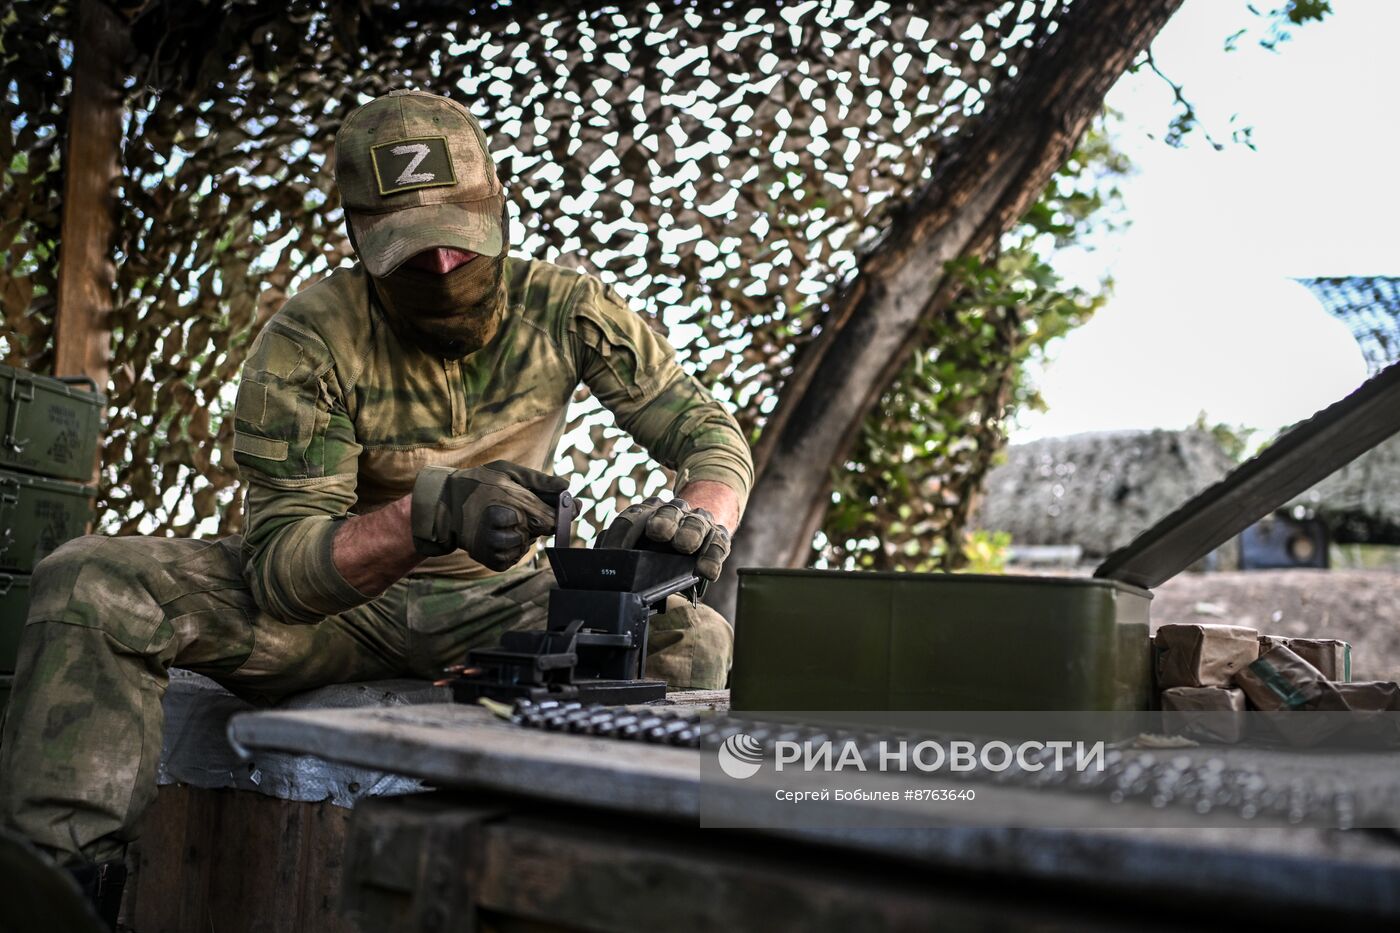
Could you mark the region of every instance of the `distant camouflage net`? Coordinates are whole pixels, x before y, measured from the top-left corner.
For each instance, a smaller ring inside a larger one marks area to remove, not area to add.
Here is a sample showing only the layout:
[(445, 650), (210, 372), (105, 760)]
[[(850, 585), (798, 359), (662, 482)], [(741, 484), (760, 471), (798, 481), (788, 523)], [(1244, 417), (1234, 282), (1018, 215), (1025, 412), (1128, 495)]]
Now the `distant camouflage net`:
[(1370, 372), (1374, 374), (1400, 359), (1400, 277), (1376, 276), (1349, 276), (1341, 277), (1299, 279), (1317, 298), (1328, 312), (1346, 325), (1361, 348)]
[(1007, 462), (992, 470), (986, 481), (986, 502), (977, 519), (986, 527), (1010, 532), (1016, 542), (1028, 545), (1080, 545), (1086, 559), (1098, 560), (1129, 544), (1136, 536), (1202, 490), (1224, 478), (1237, 465), (1210, 433), (1202, 430), (1177, 431), (1156, 429), (1090, 433), (1048, 438), (1010, 447)]
[[(155, 5), (137, 20), (125, 150), (110, 408), (101, 507), (106, 530), (185, 534), (238, 530), (241, 520), (231, 448), (230, 387), (256, 328), (295, 290), (349, 257), (327, 162), (335, 128), (349, 107), (399, 86), (446, 92), (473, 108), (490, 135), (514, 204), (518, 252), (599, 273), (668, 330), (688, 367), (735, 409), (747, 430), (760, 431), (796, 355), (822, 326), (826, 291), (850, 271), (912, 189), (926, 179), (939, 148), (1014, 70), (1062, 11), (1062, 3), (874, 3), (846, 16), (847, 3), (574, 3), (544, 14), (439, 2), (210, 2)], [(10, 81), (5, 92), (7, 162), (0, 265), (7, 358), (46, 367), (60, 176), (53, 169), (63, 130), (66, 4), (21, 0), (0, 27)], [(619, 502), (665, 482), (595, 406), (581, 399), (560, 458), (598, 505), (592, 526)], [(957, 405), (969, 411), (995, 402), (1004, 389), (995, 378), (967, 386)], [(28, 157), (29, 169), (15, 170), (14, 153)], [(938, 534), (937, 515), (917, 535)]]

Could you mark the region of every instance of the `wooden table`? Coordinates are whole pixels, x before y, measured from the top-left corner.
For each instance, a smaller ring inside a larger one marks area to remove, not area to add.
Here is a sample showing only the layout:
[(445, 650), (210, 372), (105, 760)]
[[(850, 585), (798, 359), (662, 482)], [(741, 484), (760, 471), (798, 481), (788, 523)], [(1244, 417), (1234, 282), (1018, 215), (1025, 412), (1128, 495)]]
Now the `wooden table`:
[[(1289, 828), (1112, 830), (1012, 829), (990, 824), (904, 829), (707, 830), (700, 828), (700, 751), (517, 728), (478, 707), (436, 704), (398, 708), (251, 713), (233, 718), (229, 735), (250, 753), (288, 752), (415, 777), (438, 789), (435, 793), (357, 803), (346, 860), (345, 906), (359, 913), (363, 930), (588, 929), (646, 930), (783, 929), (924, 929), (934, 920), (957, 926), (1112, 928), (1157, 924), (1257, 928), (1263, 923), (1362, 922), (1400, 918), (1400, 838), (1393, 834)], [(681, 700), (722, 706), (726, 698), (713, 694)]]

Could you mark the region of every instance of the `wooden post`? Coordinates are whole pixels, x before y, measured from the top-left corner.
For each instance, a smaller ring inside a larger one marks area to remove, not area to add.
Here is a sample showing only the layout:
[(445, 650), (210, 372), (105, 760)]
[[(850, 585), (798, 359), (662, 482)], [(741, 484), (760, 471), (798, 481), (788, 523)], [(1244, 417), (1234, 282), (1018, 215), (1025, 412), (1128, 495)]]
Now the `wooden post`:
[(105, 393), (109, 376), (110, 327), (115, 271), (112, 255), (117, 219), (115, 188), (120, 175), (122, 74), (129, 43), (128, 23), (103, 0), (79, 0), (69, 115), (55, 329), (55, 376), (89, 376)]

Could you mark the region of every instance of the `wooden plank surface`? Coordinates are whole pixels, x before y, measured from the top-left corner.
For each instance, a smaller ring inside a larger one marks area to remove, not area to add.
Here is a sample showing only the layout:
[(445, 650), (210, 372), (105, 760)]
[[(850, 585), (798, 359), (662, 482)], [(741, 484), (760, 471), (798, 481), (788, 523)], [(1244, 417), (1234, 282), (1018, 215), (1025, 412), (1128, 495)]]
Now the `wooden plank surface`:
[[(979, 786), (978, 794), (1005, 792), (999, 819), (969, 826), (953, 815), (945, 827), (882, 829), (857, 820), (845, 827), (788, 828), (761, 833), (959, 871), (974, 869), (1078, 884), (1137, 895), (1274, 899), (1303, 906), (1355, 908), (1359, 903), (1379, 912), (1400, 916), (1400, 845), (1376, 835), (1301, 828), (1058, 829), (1015, 828), (1014, 806), (1047, 806), (1043, 793)], [(446, 704), (392, 709), (254, 713), (236, 717), (229, 728), (234, 739), (246, 748), (301, 752), (363, 766), (394, 769), (444, 787), (520, 795), (548, 804), (580, 806), (695, 825), (701, 810), (699, 751), (518, 728), (476, 707)], [(1055, 808), (1077, 808), (1084, 818), (1112, 805), (1087, 795), (1058, 795)], [(723, 804), (738, 813), (753, 805), (763, 790), (731, 791)]]
[(184, 933), (207, 930), (223, 933), (352, 933), (356, 929), (341, 912), (339, 902), (350, 810), (327, 803), (310, 803), (282, 800), (247, 791), (199, 789), (176, 784), (160, 787), (155, 803), (145, 815), (124, 905), (125, 923), (140, 933)]
[(673, 691), (667, 693), (666, 699), (671, 705), (694, 709), (708, 709), (722, 712), (729, 710), (730, 690), (695, 690)]
[(455, 933), (596, 930), (683, 933), (729, 930), (802, 931), (920, 931), (928, 929), (1121, 930), (1123, 905), (1067, 899), (1057, 890), (1019, 885), (1015, 904), (1007, 904), (1001, 878), (965, 874), (935, 880), (926, 872), (818, 847), (795, 847), (778, 840), (743, 839), (653, 820), (638, 820), (576, 808), (530, 806), (532, 802), (486, 795), (440, 793), (363, 801), (352, 819), (345, 906), (359, 918), (363, 929), (394, 933)]
[[(1122, 930), (1122, 905), (1106, 905), (1103, 899), (1067, 898), (1058, 890), (1019, 885), (1015, 899), (1007, 900), (1002, 878), (962, 873), (936, 878), (931, 873), (834, 850), (747, 838), (739, 846), (732, 835), (646, 821), (633, 821), (556, 809), (530, 814), (510, 812), (480, 823), (456, 864), (459, 887), (470, 892), (483, 929), (573, 929), (683, 933), (753, 930), (813, 933), (817, 931), (1034, 930)], [(368, 806), (386, 811), (430, 801), (371, 801)], [(438, 803), (439, 818), (451, 819), (457, 808), (450, 799)]]
[(695, 819), (698, 814), (699, 754), (695, 750), (630, 743), (620, 756), (614, 743), (572, 735), (523, 730), (495, 717), (481, 707), (458, 704), (427, 704), (418, 706), (374, 709), (249, 713), (233, 717), (229, 729), (232, 740), (249, 749), (290, 751), (340, 762), (375, 760), (375, 767), (421, 778), (439, 786), (523, 792), (542, 799), (569, 804), (585, 798), (600, 806), (655, 815)]

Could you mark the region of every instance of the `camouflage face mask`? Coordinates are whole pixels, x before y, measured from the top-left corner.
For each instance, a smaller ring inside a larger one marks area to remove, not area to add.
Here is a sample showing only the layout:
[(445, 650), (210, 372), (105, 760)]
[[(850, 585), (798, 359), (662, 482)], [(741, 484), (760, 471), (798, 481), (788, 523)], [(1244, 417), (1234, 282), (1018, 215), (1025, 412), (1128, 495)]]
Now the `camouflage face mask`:
[(477, 351), (492, 339), (504, 319), (507, 301), (503, 272), (506, 252), (504, 248), (496, 258), (478, 257), (450, 272), (442, 274), (401, 266), (388, 275), (374, 280), (376, 289), (390, 323), (401, 336), (429, 352), (447, 359), (459, 359)]

